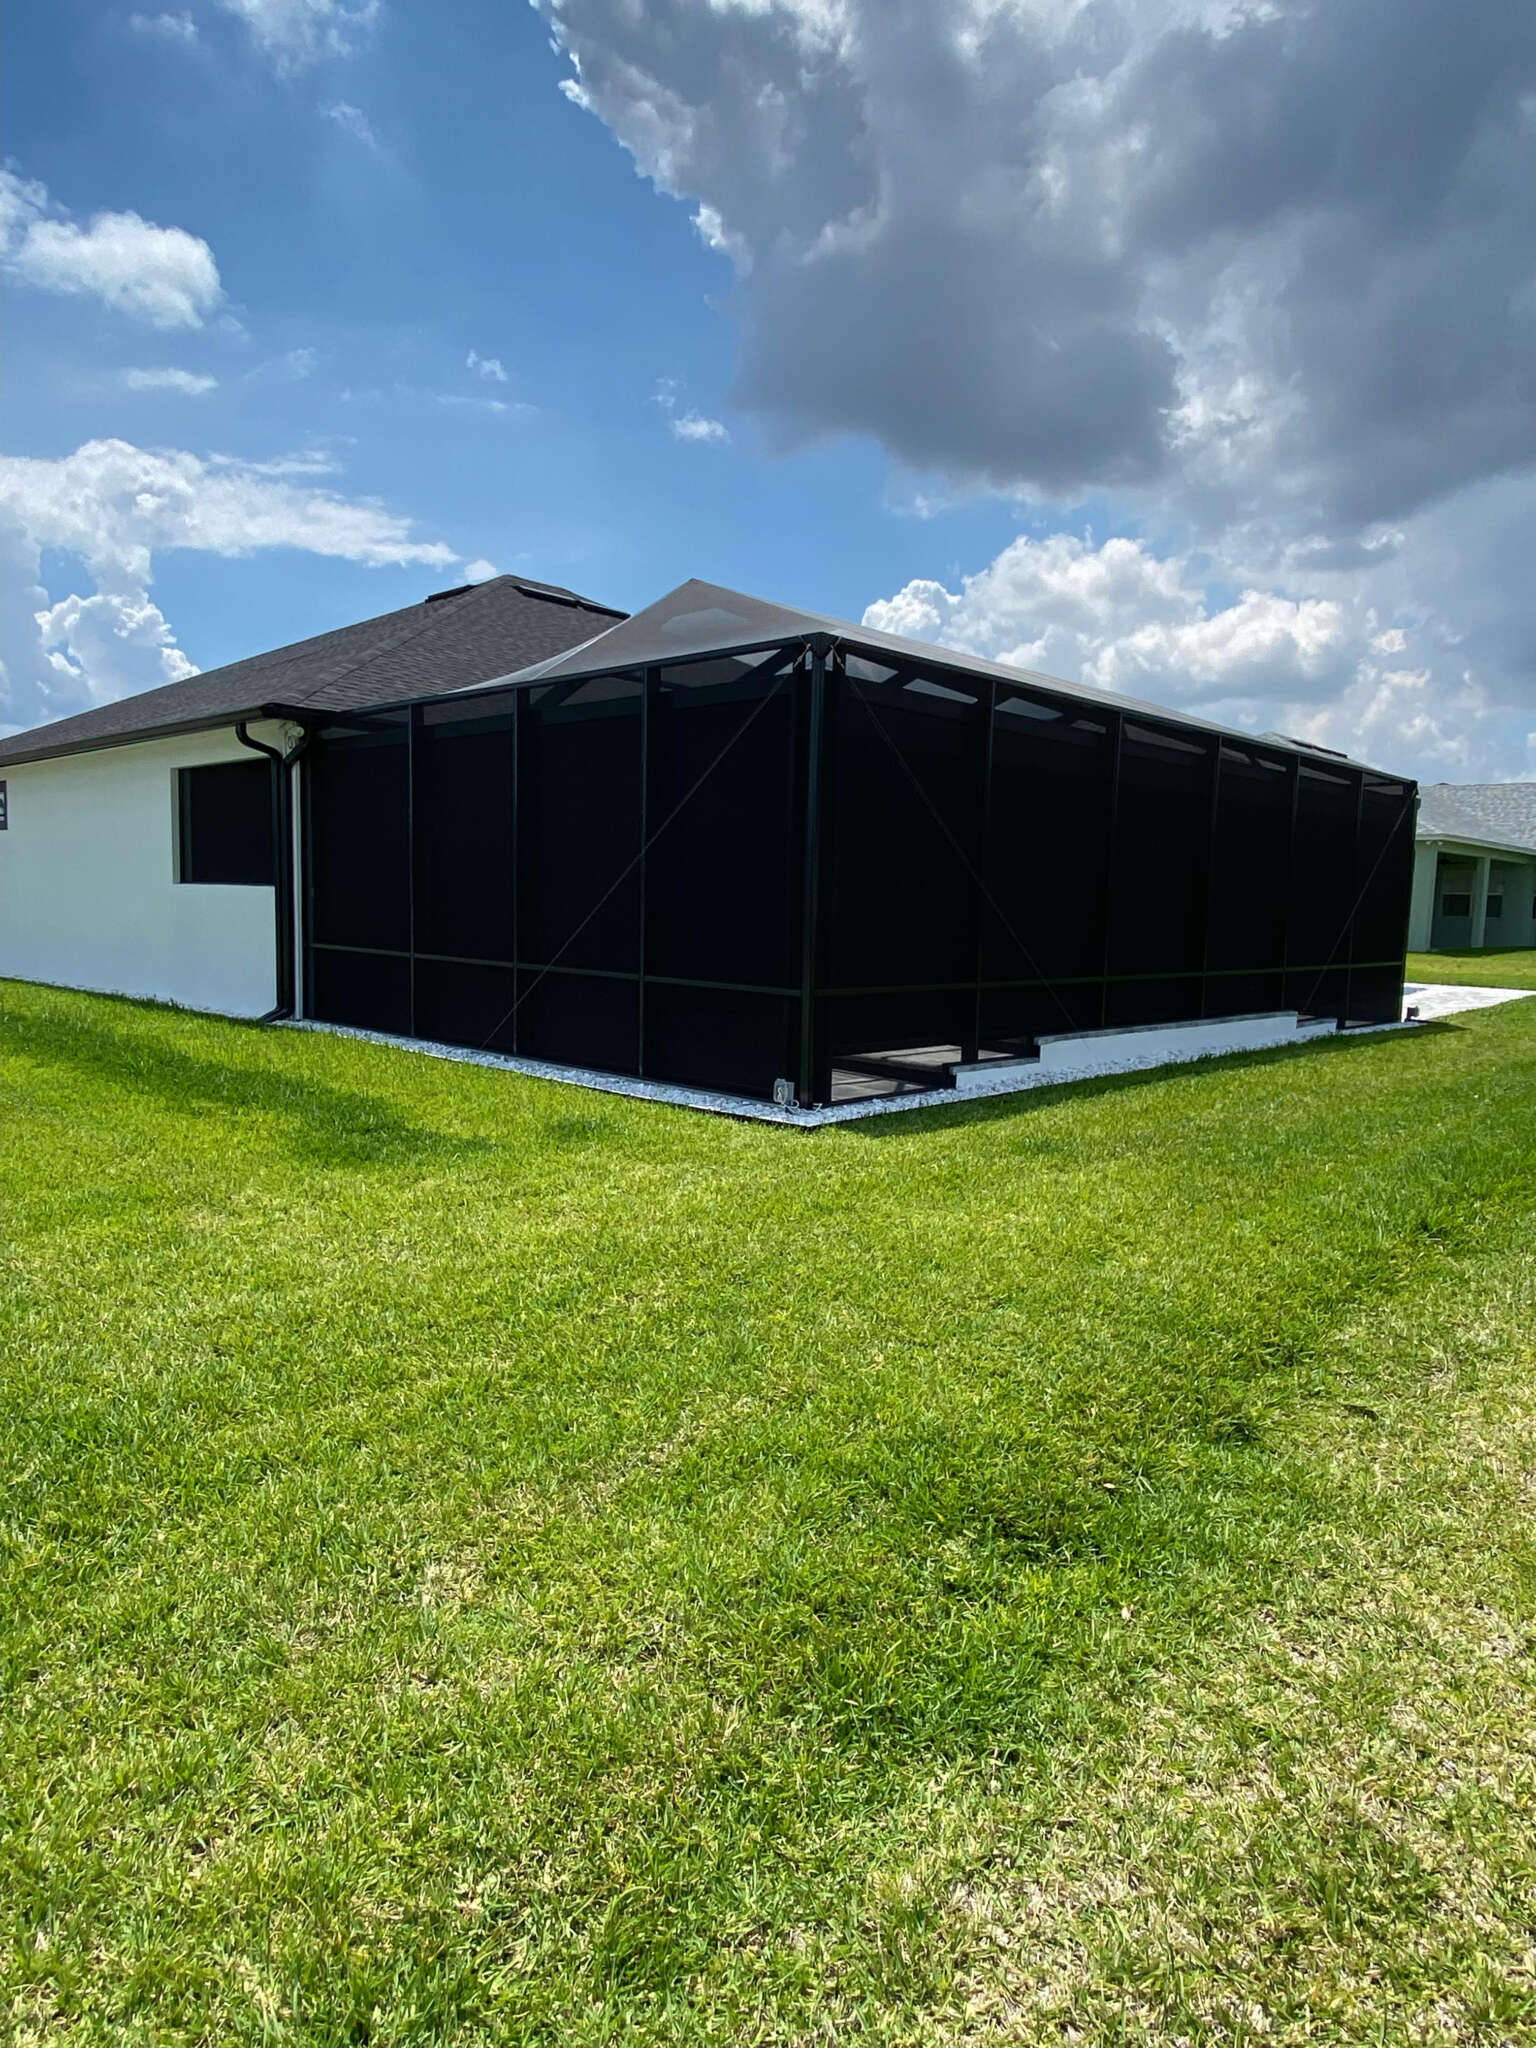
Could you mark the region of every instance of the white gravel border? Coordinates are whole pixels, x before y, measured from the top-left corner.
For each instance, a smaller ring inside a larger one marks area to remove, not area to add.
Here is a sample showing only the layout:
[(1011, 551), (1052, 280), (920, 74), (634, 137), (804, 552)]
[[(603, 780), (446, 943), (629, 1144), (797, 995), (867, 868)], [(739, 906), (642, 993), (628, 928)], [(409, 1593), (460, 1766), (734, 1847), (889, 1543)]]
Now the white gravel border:
[[(1234, 1054), (1202, 1049), (1170, 1056), (1166, 1048), (1147, 1057), (1092, 1063), (1035, 1074), (1021, 1074), (1017, 1066), (991, 1087), (978, 1079), (963, 1096), (948, 1087), (805, 1110), (709, 1091), (305, 1019), (288, 1021), (283, 1027), (352, 1038), (451, 1061), (499, 1069), (541, 1080), (761, 1122), (807, 1129), (884, 1115), (959, 1104), (1122, 1074), (1156, 1071)], [(1531, 996), (1535, 991), (1406, 983), (1404, 1003), (1420, 1012), (1415, 1021), (1359, 1027), (1343, 1034), (1327, 1030), (1300, 1035), (1294, 1044), (1412, 1029), (1445, 1017)]]

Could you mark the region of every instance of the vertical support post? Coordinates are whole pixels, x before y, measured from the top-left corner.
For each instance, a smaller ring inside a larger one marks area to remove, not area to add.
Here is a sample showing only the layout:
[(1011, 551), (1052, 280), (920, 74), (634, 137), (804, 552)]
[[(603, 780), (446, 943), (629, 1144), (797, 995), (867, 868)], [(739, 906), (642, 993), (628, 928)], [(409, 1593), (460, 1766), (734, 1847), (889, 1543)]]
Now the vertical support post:
[(1289, 784), (1289, 827), (1287, 843), (1285, 885), (1279, 954), (1281, 1008), (1290, 1008), (1290, 988), (1292, 913), (1295, 890), (1295, 873), (1301, 779), (1300, 756), (1292, 754), (1287, 765)]
[(1116, 877), (1118, 862), (1118, 810), (1124, 723), (1123, 715), (1113, 711), (1108, 714), (1113, 740), (1109, 802), (1106, 833), (1107, 859), (1099, 1021), (1100, 1026), (1108, 1025), (1108, 995)]
[(305, 885), (304, 852), (305, 813), (303, 803), (302, 758), (290, 755), (279, 771), (285, 778), (287, 791), (287, 829), (289, 852), (287, 875), (289, 914), (288, 956), (293, 1015), (301, 1019), (307, 1012), (304, 964), (307, 927), (307, 889)]
[(1490, 855), (1478, 855), (1475, 862), (1471, 909), (1471, 927), (1469, 945), (1471, 950), (1481, 949), (1486, 943), (1486, 920), (1492, 860)]
[(802, 894), (802, 939), (800, 973), (801, 1013), (797, 1099), (801, 1107), (813, 1106), (817, 1065), (815, 1055), (816, 989), (819, 955), (820, 874), (822, 851), (822, 805), (827, 639), (821, 635), (810, 643)]
[(1203, 1018), (1210, 1014), (1208, 994), (1210, 967), (1212, 908), (1221, 782), (1222, 744), (1218, 737), (1213, 743), (1210, 773), (1210, 791), (1207, 848), (1201, 907), (1201, 978), (1199, 1015)]
[(410, 1036), (416, 1037), (416, 938), (417, 850), (415, 791), (415, 764), (416, 734), (422, 715), (421, 707), (413, 704), (408, 711), (406, 730), (407, 763), (408, 907), (408, 1018)]
[[(976, 869), (981, 878), (987, 877), (990, 845), (991, 796), (996, 708), (996, 679), (989, 677), (981, 702), (985, 731), (981, 750), (982, 766)], [(985, 919), (987, 907), (979, 880), (973, 883), (975, 927), (975, 999), (970, 1043), (962, 1047), (963, 1061), (979, 1060), (982, 1027)]]
[(525, 689), (515, 688), (511, 694), (512, 727), (511, 828), (511, 870), (509, 881), (512, 897), (512, 937), (511, 954), (513, 979), (512, 1048), (515, 1055), (518, 1046), (521, 1008), (521, 892), (520, 879), (521, 857), (521, 790)]
[(311, 823), (314, 815), (312, 797), (312, 762), (308, 751), (299, 760), (301, 816), (300, 856), (302, 863), (301, 884), (303, 905), (301, 965), (301, 1013), (308, 1018), (314, 1014), (313, 966), (314, 900), (313, 852)]
[(1355, 957), (1355, 920), (1358, 909), (1364, 859), (1363, 845), (1365, 776), (1361, 774), (1357, 780), (1354, 840), (1349, 884), (1351, 908), (1346, 923), (1344, 938), (1344, 995), (1342, 1023), (1347, 1023), (1353, 1013), (1353, 969)]
[[(289, 763), (280, 750), (252, 737), (246, 719), (235, 724), (235, 736), (239, 743), (266, 758), (269, 764), (269, 815), (273, 862), (274, 938), (274, 1003), (270, 1017), (291, 1017), (295, 1012), (293, 835), (290, 802)], [(187, 779), (184, 773), (177, 777), (177, 807), (178, 875), (189, 837)]]
[(639, 829), (640, 847), (638, 881), (639, 896), (637, 962), (637, 1038), (636, 1073), (643, 1077), (645, 1073), (647, 936), (649, 917), (648, 870), (647, 850), (650, 836), (651, 730), (653, 711), (660, 692), (659, 669), (647, 668), (642, 677)]

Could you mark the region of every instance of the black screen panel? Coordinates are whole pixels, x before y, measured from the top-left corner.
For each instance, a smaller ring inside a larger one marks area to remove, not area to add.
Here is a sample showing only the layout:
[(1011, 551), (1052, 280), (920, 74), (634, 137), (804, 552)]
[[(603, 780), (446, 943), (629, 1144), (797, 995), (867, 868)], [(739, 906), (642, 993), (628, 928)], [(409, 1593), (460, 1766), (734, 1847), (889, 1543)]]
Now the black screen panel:
[(771, 1097), (775, 1080), (793, 1079), (797, 1069), (796, 1032), (799, 1005), (788, 999), (714, 988), (700, 989), (652, 983), (647, 986), (645, 1008), (645, 1072), (648, 1077), (763, 1098)]
[[(1122, 736), (1113, 856), (1109, 959), (1110, 976), (1195, 972), (1203, 967), (1212, 824), (1213, 745), (1127, 722)], [(1197, 1017), (1200, 1009), (1198, 991), (1193, 1006), (1177, 1014)], [(1106, 1022), (1122, 1021), (1107, 1011)]]
[(1110, 816), (1113, 794), (1114, 736), (1111, 723), (1006, 687), (998, 690), (994, 716), (984, 872), (991, 903), (982, 902), (982, 971), (984, 980), (1099, 975), (1103, 965), (1107, 906)]
[(631, 1075), (639, 1071), (639, 982), (596, 975), (567, 974), (555, 970), (520, 974), (516, 1051), (531, 1058)]
[(309, 1013), (321, 1020), (398, 1035), (409, 1034), (411, 1027), (410, 961), (407, 957), (351, 952), (315, 946), (310, 953)]
[(307, 788), (306, 812), (311, 884), (311, 936), (314, 942), (405, 951), (411, 942), (410, 771), (406, 714), (381, 715), (355, 727), (333, 727), (316, 736), (306, 756)]
[(417, 957), (414, 964), (415, 988), (414, 1034), (420, 1039), (510, 1054), (515, 1050), (516, 975), (512, 968)]
[(424, 707), (414, 738), (413, 789), (415, 836), (415, 945), (419, 952), (512, 962), (516, 946), (514, 880), (514, 718), (511, 703), (501, 698), (486, 706), (432, 705)]
[(521, 961), (638, 971), (640, 955), (641, 741), (642, 684), (625, 678), (604, 678), (571, 691), (564, 684), (526, 691), (520, 713), (518, 772), (518, 956)]
[[(1212, 849), (1207, 965), (1212, 970), (1281, 968), (1285, 958), (1289, 903), (1294, 764), (1258, 749), (1221, 744), (1215, 825)], [(1208, 1007), (1208, 1014), (1244, 1014), (1242, 1010)], [(1211, 1000), (1221, 1004), (1221, 991), (1213, 981)]]
[(978, 931), (975, 874), (979, 869), (987, 712), (980, 684), (967, 689), (916, 677), (881, 684), (853, 674), (831, 678), (833, 746), (824, 887), (830, 905), (824, 952), (826, 984), (845, 988), (975, 981)]
[(652, 698), (649, 734), (649, 830), (654, 835), (646, 857), (646, 972), (682, 978), (781, 987), (798, 980), (799, 876), (794, 700), (791, 679), (769, 675), (700, 686), (680, 669), (662, 672)]
[[(1355, 889), (1358, 778), (1346, 772), (1320, 769), (1304, 763), (1299, 770), (1290, 902), (1288, 960), (1294, 970), (1329, 968), (1349, 961), (1349, 920)], [(1328, 1012), (1337, 1007), (1331, 1002), (1322, 1007)]]
[(1358, 900), (1352, 927), (1352, 954), (1355, 961), (1374, 964), (1400, 961), (1405, 953), (1407, 900), (1411, 890), (1414, 855), (1414, 824), (1413, 785), (1367, 775), (1361, 788), (1359, 840), (1356, 857), (1356, 892)]

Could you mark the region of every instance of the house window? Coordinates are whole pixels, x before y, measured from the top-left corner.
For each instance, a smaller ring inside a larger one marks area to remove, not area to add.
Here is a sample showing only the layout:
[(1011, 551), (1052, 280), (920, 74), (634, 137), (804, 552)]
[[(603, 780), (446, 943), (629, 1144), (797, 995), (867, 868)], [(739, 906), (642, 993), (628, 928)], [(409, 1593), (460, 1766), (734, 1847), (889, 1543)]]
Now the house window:
[(1443, 916), (1450, 918), (1470, 917), (1471, 911), (1471, 893), (1453, 893), (1443, 893), (1441, 901), (1441, 911)]
[(1502, 892), (1489, 894), (1486, 903), (1486, 914), (1488, 918), (1501, 919), (1504, 911), (1504, 898)]
[(187, 884), (273, 885), (275, 880), (272, 769), (268, 762), (257, 759), (179, 770), (177, 781), (178, 820), (177, 881)]

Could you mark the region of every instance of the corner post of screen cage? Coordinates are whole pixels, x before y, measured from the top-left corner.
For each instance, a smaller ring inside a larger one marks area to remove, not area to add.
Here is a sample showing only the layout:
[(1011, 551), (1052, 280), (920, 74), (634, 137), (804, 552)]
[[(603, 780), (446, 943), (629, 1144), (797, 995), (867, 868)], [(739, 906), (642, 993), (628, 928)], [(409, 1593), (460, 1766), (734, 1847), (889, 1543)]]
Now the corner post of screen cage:
[(646, 1071), (646, 982), (650, 915), (648, 850), (650, 843), (652, 808), (653, 722), (660, 695), (660, 668), (650, 666), (643, 671), (640, 716), (639, 866), (638, 871), (639, 902), (637, 943), (636, 1073), (643, 1078)]
[(1283, 918), (1279, 949), (1282, 978), (1281, 1002), (1283, 1008), (1290, 1000), (1290, 982), (1293, 897), (1295, 885), (1296, 853), (1299, 825), (1301, 777), (1300, 754), (1292, 753), (1287, 764), (1289, 807), (1289, 822), (1286, 853), (1286, 877), (1283, 899)]
[(406, 801), (408, 858), (407, 871), (407, 906), (409, 963), (408, 1006), (409, 1036), (416, 1037), (416, 969), (418, 874), (420, 851), (417, 828), (416, 763), (418, 737), (423, 721), (423, 707), (418, 703), (409, 706), (406, 721)]
[(1221, 739), (1217, 736), (1211, 743), (1206, 853), (1203, 875), (1201, 879), (1200, 1017), (1210, 1015), (1211, 942), (1217, 854), (1221, 804), (1223, 748)]
[(1099, 1025), (1109, 1025), (1109, 978), (1113, 962), (1113, 944), (1115, 893), (1119, 874), (1119, 806), (1122, 756), (1124, 743), (1124, 716), (1112, 709), (1107, 714), (1112, 743), (1106, 826), (1107, 858), (1105, 868), (1105, 886), (1102, 910), (1103, 926), (1099, 1007)]
[(1353, 1012), (1354, 982), (1354, 966), (1357, 949), (1356, 930), (1361, 902), (1356, 892), (1363, 863), (1365, 774), (1361, 772), (1356, 775), (1356, 794), (1354, 840), (1351, 867), (1351, 891), (1354, 901), (1347, 921), (1345, 936), (1344, 1014), (1341, 1023), (1347, 1022)]
[(817, 1067), (815, 1038), (822, 840), (826, 666), (831, 637), (819, 634), (808, 641), (809, 667), (801, 928), (799, 1068), (795, 1098), (802, 1108), (814, 1104)]
[(961, 1048), (964, 1060), (979, 1060), (983, 1029), (983, 993), (985, 962), (986, 908), (983, 898), (983, 882), (989, 871), (993, 768), (997, 694), (997, 680), (989, 678), (982, 688), (980, 703), (986, 721), (980, 744), (979, 830), (976, 867), (971, 890), (975, 930), (974, 960), (975, 990), (970, 1041)]

